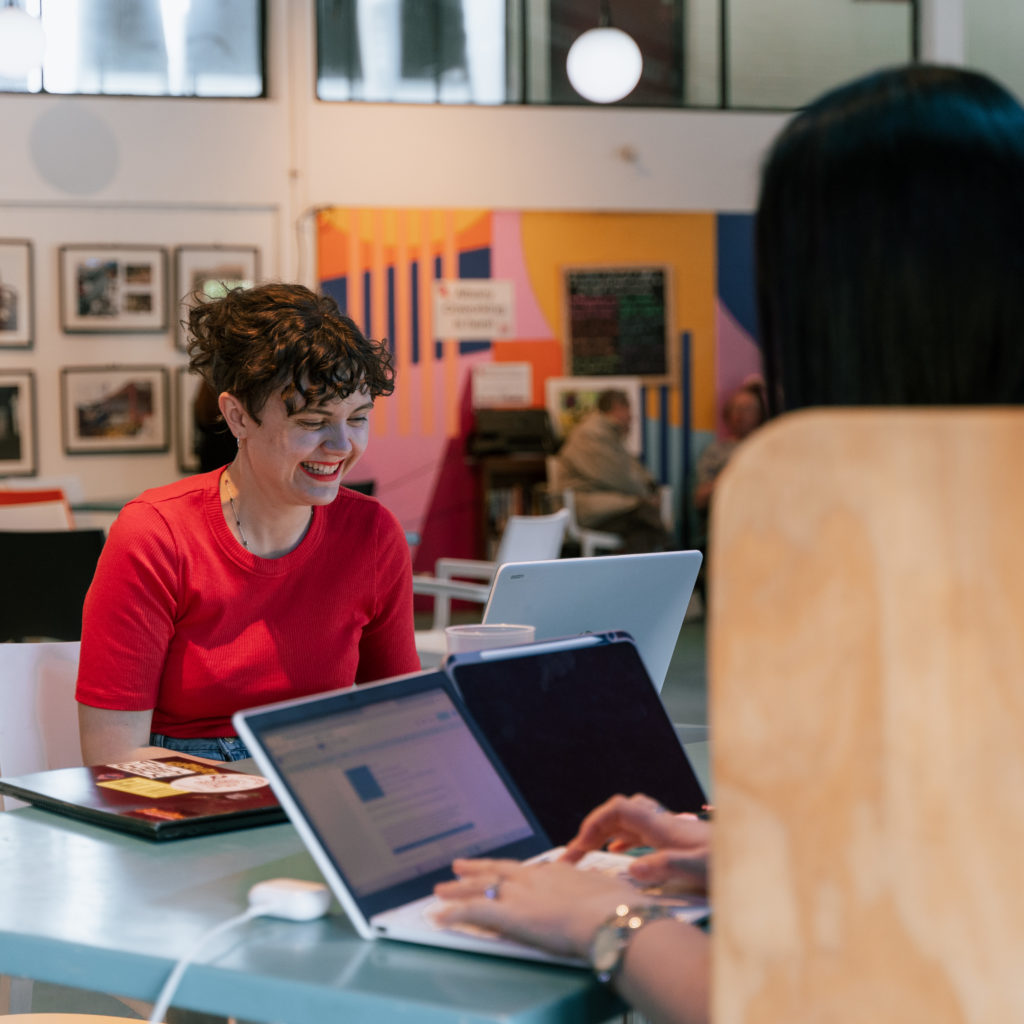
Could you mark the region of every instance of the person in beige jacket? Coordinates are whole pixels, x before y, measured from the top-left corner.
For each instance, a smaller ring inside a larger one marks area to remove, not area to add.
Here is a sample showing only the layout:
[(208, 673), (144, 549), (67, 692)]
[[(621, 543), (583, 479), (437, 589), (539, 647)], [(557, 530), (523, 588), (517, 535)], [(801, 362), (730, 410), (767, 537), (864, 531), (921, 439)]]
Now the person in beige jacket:
[(573, 428), (558, 454), (563, 487), (574, 490), (577, 515), (580, 525), (609, 531), (623, 536), (625, 553), (664, 550), (669, 539), (661, 517), (658, 485), (645, 466), (628, 451), (624, 442), (632, 422), (632, 411), (625, 392), (607, 389), (598, 396), (596, 409), (589, 413)]

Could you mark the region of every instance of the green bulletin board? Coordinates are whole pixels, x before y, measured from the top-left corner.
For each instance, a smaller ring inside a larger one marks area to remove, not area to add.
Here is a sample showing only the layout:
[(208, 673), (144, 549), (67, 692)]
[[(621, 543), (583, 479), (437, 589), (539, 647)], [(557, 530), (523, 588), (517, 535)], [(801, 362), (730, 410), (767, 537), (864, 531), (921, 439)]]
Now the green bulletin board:
[(567, 373), (574, 376), (634, 376), (667, 378), (671, 372), (668, 298), (670, 294), (668, 267), (595, 267), (566, 269), (565, 286), (567, 321)]

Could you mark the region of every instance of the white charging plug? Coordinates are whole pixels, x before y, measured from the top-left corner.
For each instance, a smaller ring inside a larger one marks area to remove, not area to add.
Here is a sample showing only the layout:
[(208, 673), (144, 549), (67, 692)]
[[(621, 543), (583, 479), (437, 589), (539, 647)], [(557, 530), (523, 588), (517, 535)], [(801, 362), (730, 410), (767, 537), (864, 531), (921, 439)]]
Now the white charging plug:
[(252, 886), (248, 894), (248, 900), (251, 911), (262, 916), (271, 916), (296, 921), (308, 921), (323, 917), (330, 905), (331, 897), (329, 889), (321, 883), (289, 878), (277, 878), (263, 881)]

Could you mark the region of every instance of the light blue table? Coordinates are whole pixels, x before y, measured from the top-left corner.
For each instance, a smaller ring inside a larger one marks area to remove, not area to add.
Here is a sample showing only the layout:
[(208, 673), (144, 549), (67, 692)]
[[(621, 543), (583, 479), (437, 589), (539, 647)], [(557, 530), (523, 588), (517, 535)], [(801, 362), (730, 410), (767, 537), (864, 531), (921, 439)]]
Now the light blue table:
[[(0, 813), (0, 973), (153, 1001), (172, 966), (211, 927), (245, 909), (248, 889), (259, 880), (284, 876), (319, 880), (319, 875), (290, 825), (284, 824), (158, 844), (28, 808)], [(338, 909), (326, 919), (302, 924), (257, 918), (226, 934), (206, 951), (204, 963), (189, 967), (174, 1002), (177, 1006), (256, 1021), (308, 1024), (345, 1020), (346, 1024), (515, 1022), (584, 1024), (612, 1018), (622, 1008), (587, 972), (358, 938)]]

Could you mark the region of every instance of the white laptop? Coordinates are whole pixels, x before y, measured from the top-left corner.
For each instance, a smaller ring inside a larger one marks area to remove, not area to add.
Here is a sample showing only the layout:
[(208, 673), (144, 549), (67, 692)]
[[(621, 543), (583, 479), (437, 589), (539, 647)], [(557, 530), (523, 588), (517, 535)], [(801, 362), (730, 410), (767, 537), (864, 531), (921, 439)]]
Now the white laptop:
[[(507, 857), (522, 859), (554, 855), (548, 839), (465, 707), (448, 675), (440, 669), (235, 713), (233, 722), (359, 935), (578, 966), (582, 963), (497, 937), (438, 927), (429, 916), (435, 883), (452, 877), (450, 865), (456, 857)], [(623, 863), (619, 855), (597, 854), (599, 870)], [(700, 904), (681, 909), (681, 916), (696, 920), (707, 914)], [(579, 637), (563, 643), (586, 645), (601, 639)]]
[(535, 625), (537, 640), (617, 630), (631, 634), (658, 693), (662, 689), (703, 557), (700, 551), (692, 550), (502, 564), (495, 577), (483, 618), (484, 623), (517, 623)]

